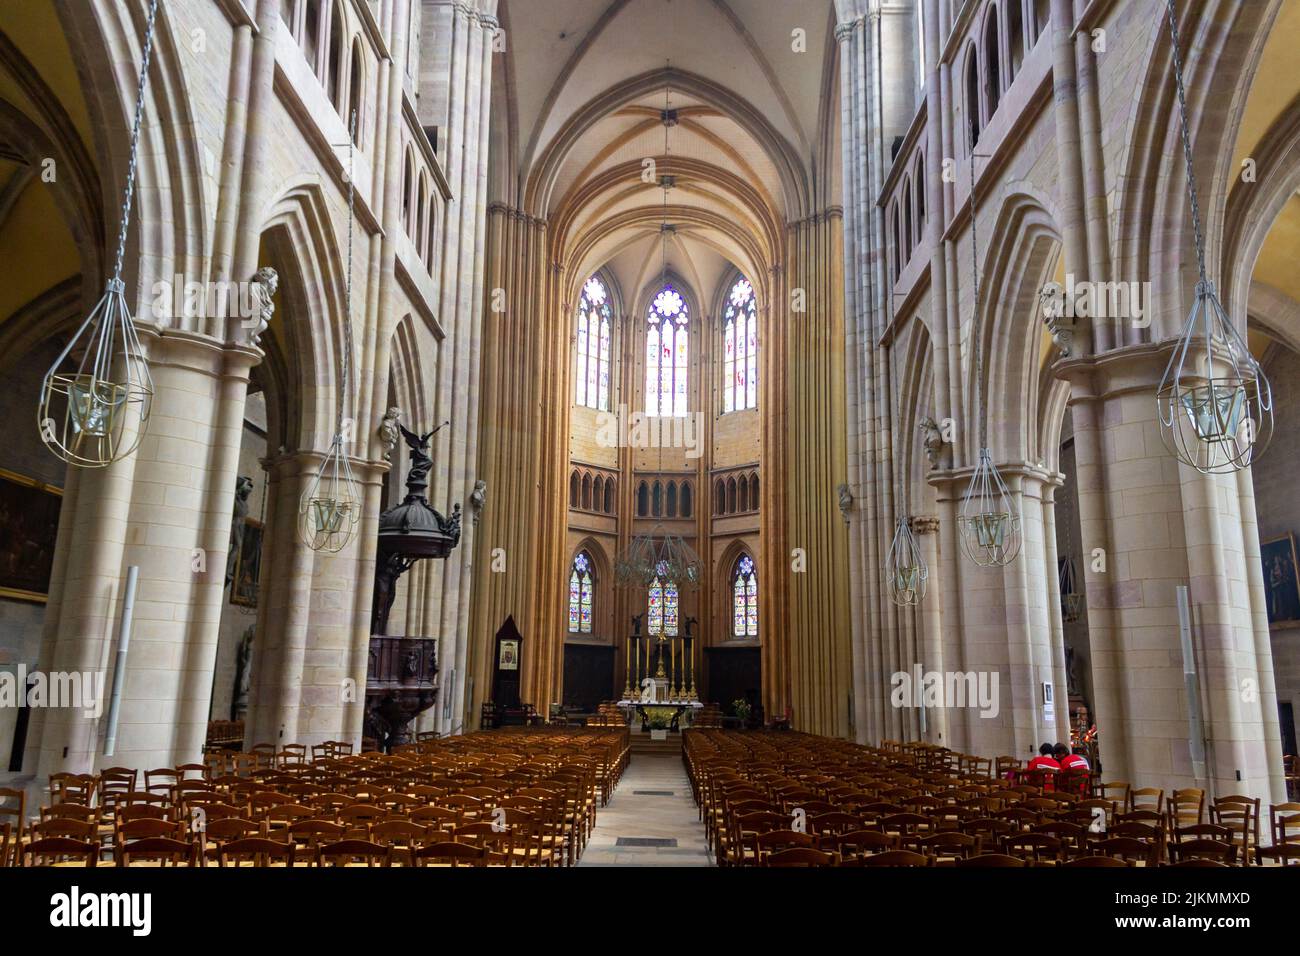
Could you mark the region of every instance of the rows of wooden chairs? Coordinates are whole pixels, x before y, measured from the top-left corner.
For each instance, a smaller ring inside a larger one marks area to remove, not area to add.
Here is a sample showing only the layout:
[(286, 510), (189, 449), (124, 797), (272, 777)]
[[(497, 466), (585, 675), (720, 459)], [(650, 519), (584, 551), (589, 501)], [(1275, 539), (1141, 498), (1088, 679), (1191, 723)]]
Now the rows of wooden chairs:
[(111, 768), (96, 775), (55, 774), (50, 781), (51, 803), (28, 825), (22, 791), (0, 789), (0, 865), (239, 866), (425, 866), (561, 866), (575, 863), (594, 828), (596, 814), (627, 763), (627, 730), (577, 732), (520, 730), (483, 733), (420, 742), (388, 755), (369, 753), (306, 757), (306, 749), (291, 745), (256, 755), (218, 774), (206, 763), (147, 771)]
[(684, 736), (684, 758), (711, 850), (721, 866), (896, 865), (1222, 866), (1271, 863), (1300, 866), (1300, 803), (1284, 803), (1268, 807), (1268, 843), (1261, 843), (1261, 811), (1258, 799), (1227, 795), (1208, 803), (1204, 791), (1188, 789), (1169, 793), (1119, 782), (1094, 781), (1088, 774), (1047, 781), (1015, 773), (1004, 758), (977, 758), (926, 745), (890, 745), (874, 748), (803, 734), (726, 733), (696, 728)]

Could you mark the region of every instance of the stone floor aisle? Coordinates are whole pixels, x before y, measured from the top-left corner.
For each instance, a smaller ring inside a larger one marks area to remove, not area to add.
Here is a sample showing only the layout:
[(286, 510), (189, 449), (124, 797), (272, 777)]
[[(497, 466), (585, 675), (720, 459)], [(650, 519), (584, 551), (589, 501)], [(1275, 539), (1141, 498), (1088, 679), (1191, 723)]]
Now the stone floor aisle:
[(707, 849), (704, 832), (681, 758), (636, 754), (632, 759), (608, 805), (598, 811), (596, 827), (580, 861), (579, 866), (709, 866), (714, 864)]

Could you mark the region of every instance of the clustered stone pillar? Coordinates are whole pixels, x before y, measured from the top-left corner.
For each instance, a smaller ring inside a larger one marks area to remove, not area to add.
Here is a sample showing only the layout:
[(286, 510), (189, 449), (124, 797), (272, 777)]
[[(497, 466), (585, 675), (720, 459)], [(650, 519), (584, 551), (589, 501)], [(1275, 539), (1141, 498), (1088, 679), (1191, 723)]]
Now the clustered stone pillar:
[[(1083, 551), (1089, 556), (1097, 539), (1111, 542), (1099, 560), (1085, 560), (1095, 708), (1107, 776), (1140, 780), (1164, 787), (1200, 787), (1217, 794), (1244, 793), (1274, 802), (1284, 799), (1278, 714), (1264, 611), (1258, 539), (1248, 475), (1203, 476), (1176, 461), (1161, 440), (1155, 393), (1168, 358), (1168, 347), (1140, 344), (1070, 361), (1061, 370), (1071, 381)], [(1188, 585), (1195, 659), (1207, 749), (1204, 775), (1192, 765), (1176, 588)]]

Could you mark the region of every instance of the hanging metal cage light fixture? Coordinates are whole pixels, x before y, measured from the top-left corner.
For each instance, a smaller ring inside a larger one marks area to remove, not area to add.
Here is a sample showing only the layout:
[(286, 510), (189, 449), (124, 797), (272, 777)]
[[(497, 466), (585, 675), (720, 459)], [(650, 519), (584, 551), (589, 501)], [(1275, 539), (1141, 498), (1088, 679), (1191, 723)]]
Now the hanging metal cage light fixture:
[(928, 583), (928, 568), (911, 527), (910, 516), (904, 515), (897, 520), (895, 533), (886, 557), (884, 573), (885, 585), (892, 601), (898, 606), (917, 606), (925, 599)]
[(615, 579), (622, 585), (644, 587), (650, 585), (656, 578), (695, 590), (703, 582), (703, 564), (698, 555), (682, 537), (668, 531), (660, 522), (647, 532), (636, 536), (625, 551), (615, 559)]
[(158, 0), (151, 0), (147, 19), (130, 145), (130, 156), (122, 207), (113, 276), (107, 282), (104, 295), (51, 366), (43, 379), (36, 420), (42, 441), (57, 456), (71, 465), (90, 468), (105, 467), (134, 453), (143, 438), (152, 407), (154, 384), (125, 294), (125, 284), (121, 277), (135, 185), (139, 137)]
[(351, 384), (352, 330), (352, 254), (355, 213), (353, 176), (353, 147), (356, 137), (356, 114), (353, 110), (349, 126), (347, 185), (348, 199), (347, 273), (343, 322), (343, 341), (337, 422), (332, 442), (321, 463), (320, 469), (299, 502), (299, 534), (302, 541), (314, 551), (333, 553), (343, 550), (353, 538), (361, 513), (362, 501), (360, 491), (352, 472), (347, 448), (351, 443), (347, 436), (354, 431), (346, 427), (345, 413)]
[(1177, 17), (1172, 0), (1166, 2), (1180, 120), (1186, 180), (1199, 275), (1190, 314), (1167, 365), (1157, 395), (1161, 435), (1167, 449), (1182, 462), (1204, 474), (1224, 474), (1247, 468), (1266, 448), (1273, 433), (1273, 396), (1266, 376), (1218, 298), (1214, 284), (1207, 275), (1202, 228), (1187, 121)]
[(1194, 306), (1167, 366), (1157, 396), (1162, 438), (1168, 450), (1184, 463), (1205, 474), (1223, 474), (1246, 468), (1266, 449), (1273, 432), (1273, 400), (1270, 383), (1218, 299), (1212, 283), (1203, 280), (1197, 284)]
[(962, 502), (959, 519), (963, 550), (972, 561), (983, 567), (1005, 566), (1015, 559), (1021, 548), (1021, 519), (1013, 499), (998, 470), (993, 464), (987, 447), (981, 447), (979, 461)]
[(1068, 554), (1060, 563), (1059, 576), (1059, 593), (1061, 605), (1062, 619), (1064, 623), (1076, 623), (1081, 616), (1082, 596), (1077, 589), (1077, 578), (1074, 558)]
[(344, 435), (340, 432), (335, 435), (318, 472), (300, 501), (299, 518), (300, 537), (312, 550), (330, 553), (341, 551), (351, 540), (360, 516), (361, 504), (357, 486), (350, 467), (350, 458), (345, 449)]

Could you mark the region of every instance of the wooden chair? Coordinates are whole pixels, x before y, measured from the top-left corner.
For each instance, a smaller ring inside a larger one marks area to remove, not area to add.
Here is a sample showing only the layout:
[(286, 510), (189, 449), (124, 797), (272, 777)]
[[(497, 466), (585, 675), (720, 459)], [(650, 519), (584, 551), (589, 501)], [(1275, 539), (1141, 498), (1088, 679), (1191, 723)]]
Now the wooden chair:
[[(346, 839), (349, 831), (348, 827), (323, 818), (311, 818), (297, 821), (287, 827), (288, 839), (301, 850), (313, 851), (323, 845), (340, 842)], [(287, 832), (281, 829), (280, 833)]]
[(1156, 866), (1159, 860), (1160, 847), (1139, 839), (1123, 837), (1111, 837), (1092, 844), (1095, 854), (1115, 857), (1133, 865), (1141, 863), (1147, 866)]
[(933, 865), (933, 858), (907, 850), (893, 850), (860, 858), (855, 861), (855, 865), (868, 866), (887, 866), (920, 867)]
[(1164, 812), (1164, 790), (1159, 788), (1141, 788), (1137, 789), (1130, 789), (1127, 808), (1130, 813), (1134, 811), (1153, 811), (1159, 813)]
[(412, 855), (416, 867), (432, 866), (460, 866), (481, 867), (486, 865), (486, 848), (468, 843), (438, 842), (417, 848)]
[(316, 849), (316, 867), (343, 866), (387, 867), (391, 864), (393, 847), (365, 840), (350, 839), (322, 845)]
[(949, 831), (937, 833), (931, 836), (903, 841), (906, 847), (935, 859), (936, 864), (946, 861), (954, 861), (979, 855), (981, 848), (981, 841), (979, 837), (958, 832)]
[(263, 837), (253, 837), (234, 840), (219, 845), (216, 849), (217, 866), (224, 868), (228, 866), (266, 868), (277, 865), (293, 867), (296, 848), (292, 843), (273, 840)]
[(1036, 863), (1044, 862), (1057, 863), (1063, 858), (1063, 848), (1062, 841), (1056, 837), (1041, 833), (1030, 832), (1014, 834), (1005, 837), (1002, 842), (1002, 853)]
[(1031, 833), (1039, 833), (1051, 836), (1060, 841), (1062, 858), (1088, 854), (1090, 832), (1088, 827), (1079, 824), (1058, 820), (1043, 823), (1032, 828)]
[(1229, 865), (1234, 864), (1237, 848), (1233, 843), (1210, 839), (1191, 839), (1170, 843), (1169, 850), (1173, 861), (1176, 862), (1192, 858), (1209, 859)]
[(435, 830), (412, 822), (408, 819), (390, 819), (371, 825), (371, 841), (393, 848), (393, 861), (401, 861), (403, 865), (411, 865), (411, 853), (415, 849), (432, 841)]
[(1059, 865), (1066, 867), (1094, 868), (1099, 867), (1131, 867), (1137, 865), (1121, 857), (1101, 855), (1088, 855), (1066, 861)]
[(163, 838), (180, 842), (185, 836), (183, 823), (164, 819), (140, 818), (132, 820), (118, 821), (113, 837), (115, 846), (120, 846), (125, 843), (157, 838)]
[(25, 835), (26, 815), (26, 795), (23, 789), (0, 787), (0, 825), (7, 822), (12, 828), (14, 848), (10, 856), (0, 855), (0, 866), (18, 865), (18, 853), (17, 848), (21, 843)]
[(20, 858), (22, 867), (80, 866), (93, 867), (98, 864), (100, 848), (97, 842), (79, 840), (58, 836), (34, 839), (22, 848)]
[(1212, 822), (1229, 828), (1231, 832), (1230, 840), (1239, 848), (1238, 858), (1242, 865), (1248, 865), (1254, 858), (1260, 846), (1260, 799), (1247, 797), (1240, 795), (1227, 795), (1214, 801), (1210, 808), (1210, 817)]
[(263, 836), (263, 830), (260, 824), (244, 818), (233, 816), (212, 820), (207, 820), (203, 830), (195, 834), (199, 839), (201, 863), (205, 866), (208, 855), (215, 853), (222, 845), (239, 840)]
[(1114, 781), (1108, 782), (1094, 781), (1095, 797), (1109, 801), (1116, 808), (1122, 808), (1126, 811), (1130, 808), (1131, 796), (1131, 784), (1125, 781)]
[(988, 868), (1006, 868), (1023, 867), (1029, 865), (1026, 860), (1005, 854), (995, 853), (984, 853), (956, 860), (956, 866), (961, 867)]
[(1270, 805), (1270, 843), (1267, 847), (1262, 846), (1257, 849), (1256, 858), (1261, 865), (1264, 858), (1278, 859), (1284, 848), (1291, 845), (1300, 845), (1300, 803), (1286, 802), (1286, 803)]
[(85, 805), (91, 805), (97, 790), (97, 778), (93, 775), (62, 772), (53, 774), (49, 777), (49, 788), (52, 802)]
[(1166, 810), (1168, 818), (1168, 826), (1170, 833), (1177, 827), (1204, 823), (1205, 794), (1204, 790), (1197, 788), (1176, 789), (1167, 800)]
[(172, 768), (159, 768), (145, 771), (144, 776), (144, 790), (149, 793), (163, 795), (169, 797), (173, 788), (178, 782), (180, 778), (176, 770)]
[[(156, 866), (191, 867), (197, 865), (198, 855), (198, 848), (196, 844), (167, 837), (155, 836), (119, 843), (114, 852), (116, 866), (127, 867), (141, 863), (151, 863)], [(135, 821), (141, 823), (155, 823), (159, 821)]]
[(824, 834), (819, 837), (818, 848), (828, 852), (834, 852), (842, 859), (866, 856), (899, 848), (897, 838), (878, 831), (857, 830), (840, 834)]
[(829, 866), (834, 864), (835, 858), (833, 854), (825, 852), (809, 847), (790, 847), (772, 853), (762, 858), (761, 865), (767, 867), (798, 867)]
[(33, 823), (30, 830), (33, 839), (50, 838), (70, 838), (86, 842), (97, 842), (99, 838), (99, 828), (95, 821), (82, 818), (51, 816)]
[(1206, 858), (1196, 857), (1190, 857), (1167, 865), (1171, 867), (1180, 868), (1226, 868), (1231, 869), (1230, 865)]
[(786, 829), (775, 829), (757, 833), (754, 837), (757, 861), (761, 865), (765, 857), (781, 850), (791, 848), (816, 848), (816, 839), (812, 834)]

